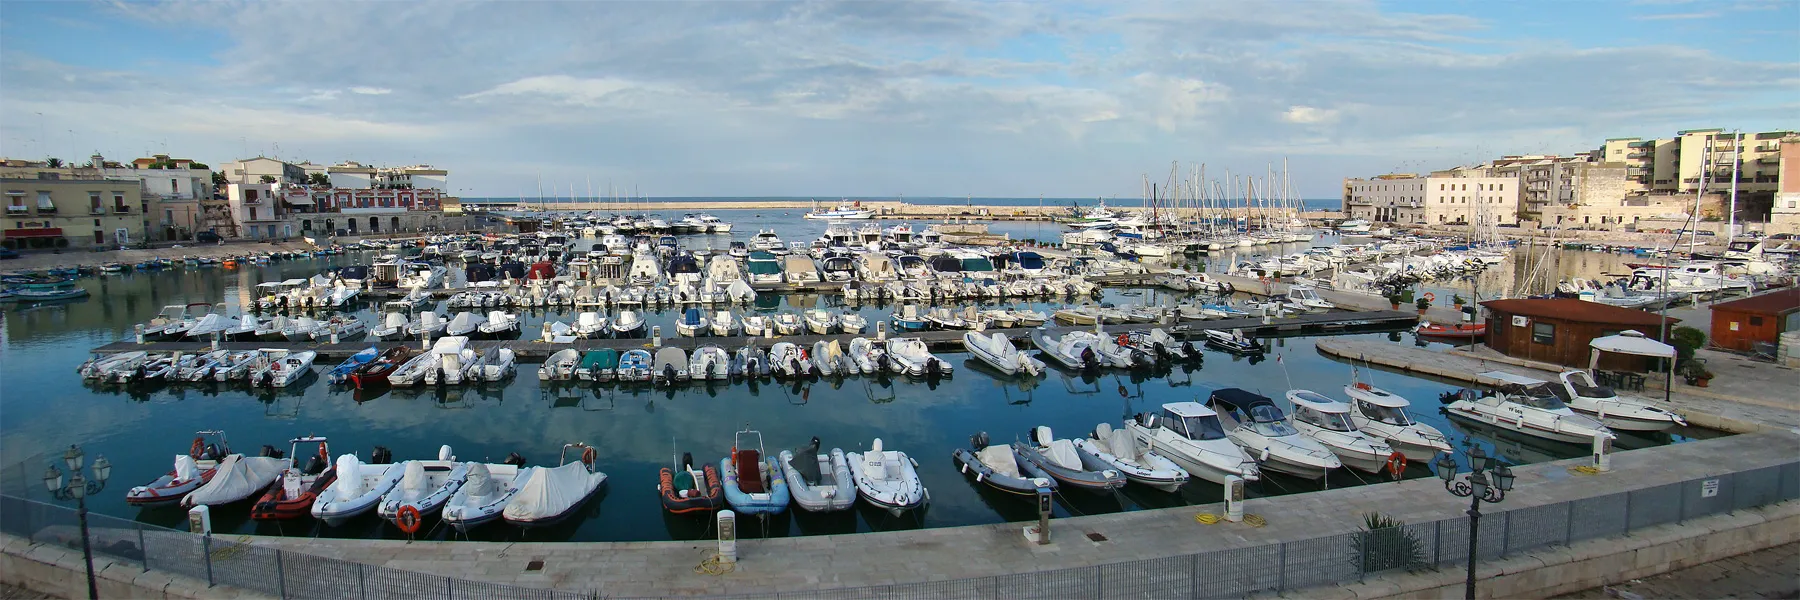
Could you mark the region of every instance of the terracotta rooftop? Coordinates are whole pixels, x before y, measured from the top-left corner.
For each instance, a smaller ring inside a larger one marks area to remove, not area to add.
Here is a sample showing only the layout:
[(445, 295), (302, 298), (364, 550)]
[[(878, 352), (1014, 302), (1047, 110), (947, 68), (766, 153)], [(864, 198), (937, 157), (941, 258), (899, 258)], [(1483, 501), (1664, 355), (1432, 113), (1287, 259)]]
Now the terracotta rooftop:
[(1800, 308), (1800, 287), (1792, 287), (1787, 289), (1761, 295), (1712, 305), (1715, 311), (1722, 309), (1749, 314), (1760, 315), (1777, 316)]
[[(1599, 303), (1570, 298), (1552, 298), (1548, 299), (1512, 299), (1488, 301), (1480, 304), (1493, 312), (1564, 320), (1578, 322), (1643, 326), (1659, 326), (1665, 321), (1663, 316), (1642, 310), (1621, 308)], [(1667, 323), (1677, 323), (1680, 319), (1668, 318)]]

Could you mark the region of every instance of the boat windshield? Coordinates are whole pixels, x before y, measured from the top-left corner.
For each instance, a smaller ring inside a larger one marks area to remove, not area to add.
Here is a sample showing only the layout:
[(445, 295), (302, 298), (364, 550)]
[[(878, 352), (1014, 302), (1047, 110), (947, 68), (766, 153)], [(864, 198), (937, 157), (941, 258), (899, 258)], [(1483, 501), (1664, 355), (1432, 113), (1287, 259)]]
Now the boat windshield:
[(1251, 426), (1253, 430), (1260, 434), (1271, 437), (1280, 437), (1298, 433), (1286, 422), (1285, 417), (1277, 407), (1267, 404), (1260, 404), (1250, 407), (1248, 411), (1251, 417)]
[(1538, 386), (1513, 395), (1508, 399), (1514, 402), (1535, 408), (1546, 410), (1558, 410), (1566, 407), (1563, 401), (1547, 386)]
[(1327, 430), (1345, 432), (1354, 431), (1354, 428), (1348, 420), (1345, 413), (1330, 413), (1319, 411), (1303, 406), (1296, 406), (1294, 412), (1295, 418)]
[(1193, 416), (1182, 417), (1182, 424), (1186, 437), (1193, 440), (1217, 440), (1225, 437), (1222, 427), (1217, 417), (1213, 415)]
[(1410, 426), (1412, 423), (1402, 408), (1394, 407), (1386, 407), (1359, 400), (1356, 404), (1363, 415), (1371, 420), (1397, 426)]
[(1022, 252), (1017, 254), (1016, 261), (1019, 268), (1026, 270), (1040, 270), (1044, 268), (1044, 262), (1041, 256), (1033, 252)]

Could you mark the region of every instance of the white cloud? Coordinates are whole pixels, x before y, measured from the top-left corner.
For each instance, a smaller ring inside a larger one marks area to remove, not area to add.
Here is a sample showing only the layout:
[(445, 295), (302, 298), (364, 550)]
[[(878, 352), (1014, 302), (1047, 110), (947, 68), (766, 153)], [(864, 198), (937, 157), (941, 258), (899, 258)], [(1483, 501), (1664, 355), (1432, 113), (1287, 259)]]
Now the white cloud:
[(361, 95), (385, 95), (390, 94), (393, 90), (386, 88), (361, 86), (349, 87), (350, 92)]
[(1324, 109), (1301, 105), (1296, 105), (1291, 107), (1281, 115), (1284, 120), (1291, 123), (1302, 124), (1329, 124), (1337, 121), (1339, 117), (1339, 111), (1335, 109)]

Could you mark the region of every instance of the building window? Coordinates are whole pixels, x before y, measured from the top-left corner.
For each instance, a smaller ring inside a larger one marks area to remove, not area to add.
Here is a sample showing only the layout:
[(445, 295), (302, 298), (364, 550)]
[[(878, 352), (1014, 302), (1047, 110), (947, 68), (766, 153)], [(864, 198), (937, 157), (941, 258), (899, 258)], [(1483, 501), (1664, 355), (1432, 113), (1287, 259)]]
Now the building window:
[(91, 206), (91, 212), (96, 213), (104, 213), (104, 208), (100, 191), (88, 192)]
[(22, 191), (6, 191), (7, 201), (7, 212), (12, 213), (24, 213), (30, 209), (25, 203), (25, 193)]
[(1554, 343), (1555, 335), (1555, 327), (1552, 323), (1534, 322), (1532, 328), (1532, 341), (1535, 343), (1549, 345)]
[(1763, 325), (1763, 317), (1759, 316), (1751, 316), (1749, 319), (1749, 324), (1754, 327), (1759, 327)]
[(54, 212), (56, 208), (52, 198), (52, 193), (48, 191), (38, 191), (38, 208), (40, 212)]
[(125, 196), (121, 193), (114, 193), (113, 196), (115, 213), (124, 213), (128, 212), (129, 208), (125, 201)]

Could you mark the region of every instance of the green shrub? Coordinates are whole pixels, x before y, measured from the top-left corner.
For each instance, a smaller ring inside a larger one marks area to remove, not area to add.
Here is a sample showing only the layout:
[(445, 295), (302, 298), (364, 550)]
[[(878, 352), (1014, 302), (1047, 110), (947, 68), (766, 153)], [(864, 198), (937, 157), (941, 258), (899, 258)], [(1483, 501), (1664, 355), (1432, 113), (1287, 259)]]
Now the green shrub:
[(1706, 333), (1696, 328), (1685, 326), (1678, 326), (1670, 334), (1669, 343), (1677, 348), (1677, 362), (1684, 362), (1692, 359), (1696, 350), (1704, 346), (1707, 340)]
[(1364, 515), (1363, 531), (1352, 541), (1353, 561), (1362, 573), (1373, 573), (1402, 568), (1412, 571), (1422, 570), (1428, 566), (1424, 557), (1422, 542), (1413, 532), (1405, 528), (1405, 522), (1377, 513), (1368, 513)]

